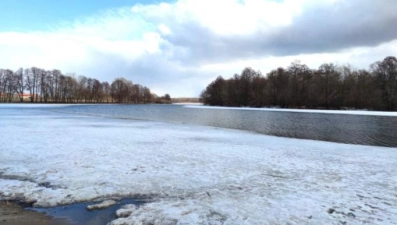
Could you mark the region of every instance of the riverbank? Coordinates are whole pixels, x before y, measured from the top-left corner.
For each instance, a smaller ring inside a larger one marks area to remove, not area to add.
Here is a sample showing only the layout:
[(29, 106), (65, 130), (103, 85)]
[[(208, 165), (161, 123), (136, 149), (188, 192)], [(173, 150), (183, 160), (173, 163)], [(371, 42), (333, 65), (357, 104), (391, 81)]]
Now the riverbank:
[(393, 224), (397, 219), (397, 197), (394, 189), (397, 185), (397, 149), (274, 137), (247, 132), (203, 126), (102, 118), (52, 112), (35, 107), (30, 108), (1, 108), (0, 113), (1, 140), (0, 175), (0, 200), (20, 199), (38, 206), (48, 207), (115, 197), (151, 196), (151, 201), (131, 209), (125, 217), (114, 220), (111, 224), (172, 224), (176, 222), (190, 224), (213, 223), (246, 224), (344, 224)]
[(5, 225), (72, 225), (65, 220), (57, 218), (53, 218), (43, 213), (39, 213), (34, 211), (30, 211), (24, 210), (24, 208), (14, 203), (6, 201), (0, 201), (0, 224)]

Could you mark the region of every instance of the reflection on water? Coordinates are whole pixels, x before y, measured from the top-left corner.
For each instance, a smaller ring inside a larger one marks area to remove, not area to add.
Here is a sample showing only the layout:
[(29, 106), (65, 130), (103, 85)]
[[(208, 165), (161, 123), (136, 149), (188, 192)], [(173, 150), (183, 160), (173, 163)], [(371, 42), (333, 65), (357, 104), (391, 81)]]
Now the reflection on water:
[(148, 120), (206, 125), (211, 126), (252, 131), (270, 135), (306, 139), (319, 140), (343, 143), (370, 145), (392, 147), (397, 147), (397, 117), (358, 115), (335, 114), (292, 112), (250, 110), (198, 108), (188, 108), (178, 105), (74, 105), (56, 109), (68, 112), (124, 118)]

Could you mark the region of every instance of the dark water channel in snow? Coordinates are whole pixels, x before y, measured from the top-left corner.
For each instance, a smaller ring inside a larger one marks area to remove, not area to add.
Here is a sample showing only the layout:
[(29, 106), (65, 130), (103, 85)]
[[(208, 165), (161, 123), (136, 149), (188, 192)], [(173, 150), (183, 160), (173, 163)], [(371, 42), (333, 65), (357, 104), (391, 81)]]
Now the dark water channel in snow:
[(109, 117), (131, 119), (147, 120), (180, 123), (195, 124), (218, 127), (246, 130), (269, 135), (305, 139), (318, 140), (343, 143), (391, 147), (397, 147), (397, 116), (384, 116), (362, 115), (338, 114), (298, 112), (262, 110), (227, 109), (209, 108), (201, 107), (191, 108), (180, 105), (143, 105), (103, 104), (101, 105), (74, 105), (58, 108), (55, 110), (71, 113), (96, 115)]
[(86, 209), (88, 205), (92, 205), (98, 202), (80, 203), (46, 208), (28, 207), (24, 209), (29, 210), (40, 212), (57, 219), (64, 219), (72, 225), (104, 225), (113, 220), (117, 219), (115, 214), (116, 210), (120, 209), (124, 205), (129, 204), (133, 204), (138, 206), (144, 203), (146, 201), (127, 198), (119, 201), (114, 205), (107, 208), (89, 211)]

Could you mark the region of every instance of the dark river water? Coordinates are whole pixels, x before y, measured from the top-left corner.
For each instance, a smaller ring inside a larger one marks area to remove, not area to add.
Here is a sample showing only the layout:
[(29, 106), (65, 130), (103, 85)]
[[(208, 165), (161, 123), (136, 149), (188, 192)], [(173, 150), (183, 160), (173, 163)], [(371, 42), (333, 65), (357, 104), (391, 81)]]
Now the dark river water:
[(197, 107), (193, 108), (185, 107), (181, 105), (74, 105), (58, 108), (56, 110), (70, 113), (85, 114), (119, 118), (158, 121), (176, 123), (198, 124), (202, 125), (251, 131), (264, 134), (276, 136), (304, 139), (319, 140), (342, 143), (369, 145), (391, 147), (397, 147), (397, 116), (391, 116), (350, 115), (342, 114), (319, 113), (251, 110), (237, 109), (225, 109)]

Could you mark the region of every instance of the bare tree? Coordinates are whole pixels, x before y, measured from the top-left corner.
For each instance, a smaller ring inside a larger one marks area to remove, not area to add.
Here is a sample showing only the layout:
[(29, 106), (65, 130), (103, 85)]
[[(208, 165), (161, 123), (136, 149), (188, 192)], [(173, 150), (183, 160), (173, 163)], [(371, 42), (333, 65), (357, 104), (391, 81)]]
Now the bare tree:
[(386, 57), (383, 61), (374, 63), (371, 67), (373, 73), (374, 73), (381, 95), (382, 108), (386, 110), (397, 110), (397, 59), (394, 57)]
[(30, 95), (30, 101), (33, 102), (37, 102), (37, 94), (39, 86), (39, 80), (40, 76), (43, 71), (40, 69), (36, 67), (32, 67), (32, 68), (25, 70), (26, 75), (25, 77), (26, 81), (25, 79), (26, 86), (29, 91)]
[(110, 86), (108, 82), (102, 82), (102, 92), (104, 96), (103, 98), (105, 99), (106, 103), (109, 103), (109, 99), (111, 98), (110, 95)]
[(127, 88), (126, 85), (126, 80), (123, 78), (118, 78), (114, 80), (111, 85), (111, 94), (112, 98), (116, 100), (116, 102), (120, 103), (124, 102)]
[(2, 70), (0, 71), (1, 75), (0, 76), (1, 80), (0, 82), (2, 85), (1, 89), (3, 93), (1, 95), (2, 101), (5, 102), (11, 102), (13, 97), (13, 95), (16, 91), (16, 80), (12, 70), (6, 69), (7, 70)]
[(19, 68), (14, 74), (15, 78), (15, 91), (17, 95), (19, 98), (20, 102), (23, 102), (25, 86), (24, 83), (24, 72), (23, 68)]

